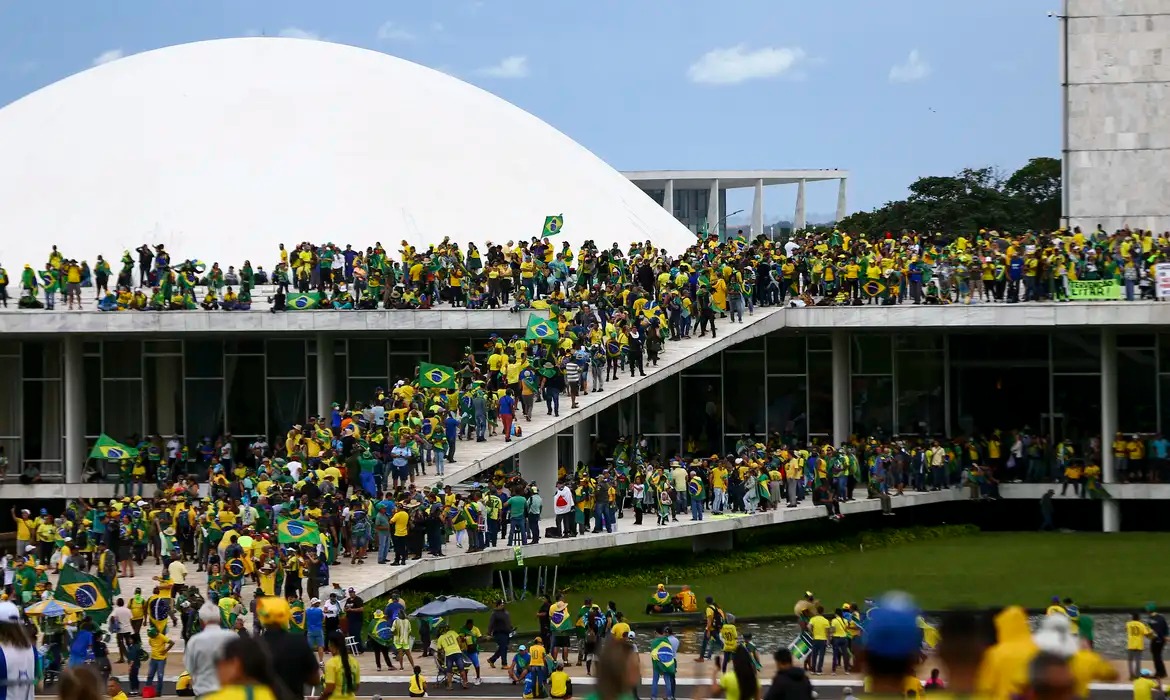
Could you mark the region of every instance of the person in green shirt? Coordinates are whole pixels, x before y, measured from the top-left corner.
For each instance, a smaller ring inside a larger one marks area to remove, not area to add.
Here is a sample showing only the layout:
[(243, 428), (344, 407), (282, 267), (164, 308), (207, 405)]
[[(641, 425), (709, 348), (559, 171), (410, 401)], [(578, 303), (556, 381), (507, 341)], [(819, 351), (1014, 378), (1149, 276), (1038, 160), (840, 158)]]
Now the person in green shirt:
[(527, 499), (518, 493), (513, 495), (505, 502), (504, 506), (508, 511), (509, 519), (513, 534), (509, 541), (514, 540), (517, 532), (521, 535), (521, 543), (525, 546), (528, 542), (528, 534), (525, 527), (526, 518), (525, 517), (527, 506)]

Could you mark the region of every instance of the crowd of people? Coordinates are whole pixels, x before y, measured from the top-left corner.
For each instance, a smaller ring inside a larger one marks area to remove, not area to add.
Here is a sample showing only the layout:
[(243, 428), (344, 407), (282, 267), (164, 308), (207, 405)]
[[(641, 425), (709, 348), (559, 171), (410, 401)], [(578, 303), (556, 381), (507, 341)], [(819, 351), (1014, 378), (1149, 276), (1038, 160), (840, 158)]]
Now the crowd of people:
[[(441, 304), (469, 308), (529, 308), (540, 300), (575, 309), (587, 301), (603, 308), (636, 285), (665, 307), (672, 303), (699, 317), (703, 302), (742, 314), (745, 307), (783, 304), (790, 298), (801, 304), (923, 303), (927, 304), (1069, 300), (1071, 282), (1114, 280), (1128, 299), (1154, 298), (1155, 265), (1167, 261), (1170, 234), (1127, 229), (1107, 233), (1099, 226), (1095, 231), (1065, 230), (1014, 233), (989, 230), (953, 234), (904, 232), (871, 238), (843, 231), (804, 231), (783, 242), (759, 236), (749, 241), (742, 230), (721, 240), (717, 235), (701, 235), (687, 251), (661, 251), (649, 242), (605, 249), (587, 241), (578, 251), (547, 236), (503, 244), (444, 241), (422, 249), (403, 240), (396, 251), (389, 251), (379, 242), (362, 250), (330, 243), (301, 242), (290, 250), (280, 243), (269, 271), (245, 259), (240, 266), (173, 259), (163, 245), (145, 245), (123, 252), (116, 269), (100, 254), (92, 266), (52, 247), (45, 263), (24, 263), (19, 282), (18, 307), (54, 309), (60, 294), (67, 309), (80, 308), (92, 292), (98, 310), (250, 310), (254, 290), (263, 286), (271, 309), (286, 310), (291, 295), (313, 295), (309, 304), (292, 308), (355, 309), (433, 308)], [(7, 307), (9, 274), (0, 266), (0, 301)]]
[[(481, 682), (482, 665), (502, 670), (521, 698), (572, 699), (575, 667), (592, 677), (597, 696), (616, 700), (636, 694), (643, 681), (642, 649), (649, 669), (649, 697), (674, 700), (679, 693), (680, 640), (670, 623), (658, 623), (643, 643), (613, 601), (604, 606), (587, 597), (571, 606), (565, 594), (544, 595), (536, 613), (534, 637), (520, 636), (504, 601), (497, 601), (483, 631), (472, 618), (409, 616), (405, 601), (393, 593), (385, 605), (367, 614), (360, 599), (342, 612), (325, 610), (316, 598), (306, 611), (294, 596), (269, 595), (261, 587), (251, 607), (251, 632), (235, 616), (243, 611), (231, 592), (208, 587), (209, 599), (203, 601), (193, 583), (178, 584), (165, 569), (151, 598), (119, 602), (103, 631), (89, 616), (63, 626), (47, 618), (30, 618), (14, 602), (0, 602), (0, 653), (11, 671), (6, 688), (9, 697), (26, 700), (46, 678), (57, 682), (62, 698), (80, 700), (102, 697), (93, 689), (105, 688), (114, 700), (139, 695), (141, 662), (150, 662), (146, 683), (159, 695), (172, 642), (165, 629), (173, 614), (183, 615), (185, 649), (176, 694), (230, 700), (243, 690), (258, 700), (292, 700), (320, 687), (319, 697), (353, 699), (363, 680), (357, 656), (372, 651), (378, 670), (410, 670), (405, 682), (409, 697), (424, 697), (432, 680), (450, 690), (457, 681), (464, 690)], [(697, 669), (711, 661), (710, 685), (699, 683), (693, 697), (723, 696), (735, 700), (813, 700), (812, 678), (826, 673), (863, 674), (864, 694), (916, 699), (949, 694), (996, 700), (1030, 697), (1060, 700), (1089, 697), (1090, 684), (1116, 681), (1123, 675), (1113, 663), (1094, 651), (1094, 622), (1068, 598), (1053, 597), (1034, 632), (1023, 608), (1014, 605), (993, 613), (960, 610), (943, 613), (938, 627), (928, 622), (910, 597), (900, 592), (828, 610), (808, 591), (793, 609), (801, 631), (797, 639), (772, 651), (774, 671), (766, 693), (764, 662), (751, 634), (739, 631), (735, 617), (709, 595), (700, 608), (686, 589), (666, 599), (659, 585), (650, 603), (679, 602), (688, 592), (699, 622)], [(1166, 674), (1162, 654), (1170, 626), (1152, 605), (1126, 623), (1126, 667), (1136, 700), (1157, 700)], [(67, 659), (54, 663), (35, 642), (68, 647)], [(111, 670), (111, 663), (129, 664), (125, 688)], [(423, 671), (426, 657), (433, 657), (434, 672)], [(90, 695), (74, 695), (80, 685), (91, 687)], [(1148, 641), (1152, 668), (1143, 666)], [(106, 642), (122, 657), (113, 663)], [(159, 599), (174, 602), (159, 613)]]

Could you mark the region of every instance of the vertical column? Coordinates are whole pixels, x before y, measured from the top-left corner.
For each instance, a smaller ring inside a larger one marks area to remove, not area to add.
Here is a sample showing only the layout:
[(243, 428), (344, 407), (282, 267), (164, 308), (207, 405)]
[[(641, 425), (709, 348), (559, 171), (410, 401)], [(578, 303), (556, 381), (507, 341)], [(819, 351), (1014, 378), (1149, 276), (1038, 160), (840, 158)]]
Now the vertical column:
[(666, 181), (664, 186), (663, 207), (672, 217), (674, 214), (674, 181), (672, 179)]
[(558, 459), (557, 438), (555, 435), (532, 444), (519, 454), (519, 464), (521, 476), (527, 481), (536, 483), (543, 498), (545, 506), (542, 512), (542, 519), (549, 519), (555, 517), (552, 505), (557, 477), (557, 463)]
[(573, 425), (573, 465), (567, 465), (569, 473), (574, 473), (578, 463), (584, 462), (587, 464), (592, 455), (590, 436), (591, 428), (594, 421), (594, 417), (590, 417), (581, 420)]
[[(1101, 331), (1101, 440), (1102, 476), (1105, 484), (1113, 484), (1116, 479), (1115, 463), (1111, 444), (1118, 427), (1118, 411), (1116, 335), (1114, 329), (1106, 328)], [(1113, 499), (1102, 500), (1103, 516), (1103, 532), (1120, 532), (1120, 515), (1119, 502)]]
[(707, 218), (708, 224), (708, 231), (720, 235), (719, 225), (720, 221), (719, 200), (719, 179), (713, 179), (709, 193)]
[(763, 179), (757, 179), (755, 186), (751, 225), (751, 232), (753, 238), (760, 235), (764, 232), (764, 184)]
[(86, 450), (84, 430), (85, 424), (84, 366), (83, 362), (82, 341), (78, 335), (71, 334), (64, 336), (63, 345), (64, 371), (64, 426), (65, 430), (64, 473), (66, 483), (81, 483), (83, 467), (86, 459)]
[(842, 330), (833, 330), (832, 335), (832, 402), (833, 430), (832, 439), (835, 447), (847, 441), (850, 433), (850, 407), (851, 393), (850, 388), (849, 341), (847, 332)]
[(847, 208), (847, 178), (843, 177), (839, 180), (839, 187), (836, 214), (836, 222), (841, 222), (848, 215)]
[(317, 414), (328, 419), (331, 411), (331, 405), (336, 399), (334, 381), (334, 355), (333, 338), (326, 333), (318, 333), (316, 338), (317, 386)]
[(793, 225), (793, 230), (798, 231), (804, 229), (806, 225), (805, 202), (805, 195), (806, 181), (802, 178), (798, 183), (798, 190)]

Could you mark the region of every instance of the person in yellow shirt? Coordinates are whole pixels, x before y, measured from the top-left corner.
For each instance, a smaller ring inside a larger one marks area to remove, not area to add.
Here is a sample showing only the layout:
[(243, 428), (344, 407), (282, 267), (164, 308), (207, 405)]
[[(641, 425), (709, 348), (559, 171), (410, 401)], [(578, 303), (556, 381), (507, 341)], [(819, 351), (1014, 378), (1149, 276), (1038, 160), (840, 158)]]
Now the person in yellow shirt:
[(1141, 663), (1146, 639), (1153, 636), (1153, 632), (1140, 618), (1140, 613), (1134, 612), (1131, 616), (1131, 620), (1126, 623), (1126, 629), (1127, 651), (1126, 655), (1129, 674), (1130, 679), (1137, 679), (1141, 674)]
[(851, 673), (849, 653), (849, 626), (841, 609), (837, 609), (830, 620), (830, 641), (832, 649), (832, 674), (837, 674), (839, 666), (846, 673)]
[(738, 631), (732, 622), (726, 621), (719, 631), (719, 636), (722, 643), (723, 651), (723, 656), (720, 668), (721, 672), (726, 672), (728, 667), (735, 652), (739, 645)]
[(1069, 660), (1069, 666), (1074, 678), (1075, 683), (1074, 694), (1083, 700), (1089, 698), (1089, 687), (1092, 682), (1108, 682), (1116, 680), (1119, 675), (1113, 664), (1089, 648), (1080, 648)]
[(810, 618), (807, 624), (807, 629), (812, 639), (812, 653), (811, 669), (814, 675), (822, 675), (825, 656), (828, 645), (831, 625), (829, 621), (824, 615), (823, 606), (818, 605), (815, 614)]
[(713, 501), (711, 509), (713, 515), (722, 515), (724, 510), (728, 506), (727, 487), (726, 481), (729, 473), (727, 468), (722, 463), (718, 463), (711, 471), (711, 480), (713, 491)]
[(148, 672), (144, 685), (149, 685), (154, 680), (156, 687), (157, 696), (161, 696), (164, 678), (164, 673), (169, 651), (174, 646), (174, 642), (168, 639), (164, 634), (160, 633), (152, 625), (148, 632), (150, 652)]
[[(1147, 669), (1142, 671), (1141, 675), (1133, 680), (1133, 700), (1152, 700), (1155, 696), (1155, 690), (1161, 691), (1161, 684), (1159, 679), (1154, 678), (1151, 671)], [(1159, 692), (1157, 697), (1162, 697), (1161, 692)]]
[(325, 663), (321, 700), (354, 700), (360, 683), (360, 668), (357, 660), (349, 655), (344, 634), (340, 631), (333, 631), (328, 637), (328, 646), (332, 657)]

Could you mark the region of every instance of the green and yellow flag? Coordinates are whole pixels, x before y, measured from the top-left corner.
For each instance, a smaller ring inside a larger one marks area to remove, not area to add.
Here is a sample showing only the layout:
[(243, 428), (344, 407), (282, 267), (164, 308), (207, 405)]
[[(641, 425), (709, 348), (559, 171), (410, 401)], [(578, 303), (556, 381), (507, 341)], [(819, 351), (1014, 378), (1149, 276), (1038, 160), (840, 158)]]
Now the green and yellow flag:
[(277, 525), (278, 542), (282, 544), (318, 544), (322, 541), (317, 523), (309, 521), (280, 518)]
[(563, 228), (563, 215), (553, 215), (545, 217), (545, 220), (542, 234), (542, 238), (547, 238), (561, 233)]
[(421, 362), (419, 366), (419, 375), (418, 379), (420, 388), (431, 388), (456, 390), (455, 371), (452, 367)]
[(309, 292), (307, 293), (292, 293), (287, 295), (286, 302), (286, 307), (288, 311), (296, 311), (317, 309), (321, 306), (322, 298), (320, 292)]
[(94, 446), (89, 453), (89, 457), (93, 459), (110, 460), (117, 460), (136, 457), (138, 453), (136, 449), (129, 447), (114, 440), (103, 433), (99, 437)]
[(526, 337), (526, 341), (542, 341), (556, 343), (559, 339), (559, 329), (557, 324), (550, 319), (540, 319), (534, 314), (529, 317), (527, 328)]
[(110, 586), (104, 579), (79, 571), (70, 564), (66, 564), (61, 570), (57, 588), (54, 597), (58, 600), (73, 603), (85, 609), (90, 617), (101, 625), (112, 611), (112, 599), (114, 594)]

